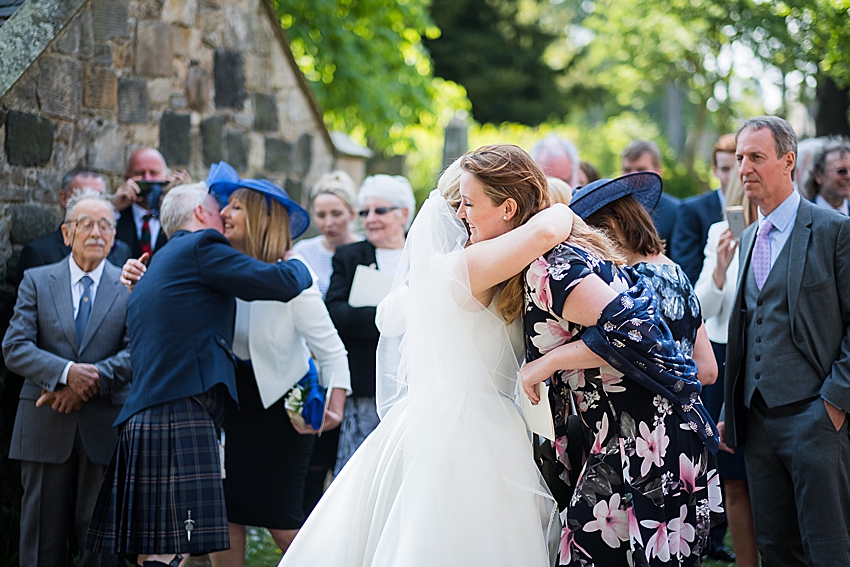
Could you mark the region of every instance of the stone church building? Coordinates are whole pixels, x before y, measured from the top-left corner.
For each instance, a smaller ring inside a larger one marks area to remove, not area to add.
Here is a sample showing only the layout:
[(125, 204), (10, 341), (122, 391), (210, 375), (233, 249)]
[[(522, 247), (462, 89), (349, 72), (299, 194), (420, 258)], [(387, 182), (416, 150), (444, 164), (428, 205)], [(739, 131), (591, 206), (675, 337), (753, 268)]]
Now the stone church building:
[[(0, 0), (0, 330), (4, 333), (14, 304), (18, 254), (24, 244), (55, 229), (60, 222), (59, 185), (64, 172), (81, 165), (102, 173), (113, 190), (120, 185), (126, 161), (134, 150), (147, 146), (159, 148), (171, 169), (187, 169), (194, 180), (204, 180), (210, 164), (225, 159), (244, 176), (267, 178), (285, 187), (293, 197), (305, 204), (310, 185), (348, 156), (336, 151), (310, 87), (298, 69), (269, 0)], [(17, 548), (17, 526), (10, 516), (19, 505), (17, 466), (6, 459), (20, 384), (0, 367), (0, 534), (1, 549)]]

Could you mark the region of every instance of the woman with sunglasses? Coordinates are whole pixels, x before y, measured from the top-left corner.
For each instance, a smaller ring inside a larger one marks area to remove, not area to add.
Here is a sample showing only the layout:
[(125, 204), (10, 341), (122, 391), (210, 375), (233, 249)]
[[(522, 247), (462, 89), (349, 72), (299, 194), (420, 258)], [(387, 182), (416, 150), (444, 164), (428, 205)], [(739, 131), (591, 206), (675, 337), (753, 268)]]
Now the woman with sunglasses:
[(366, 240), (338, 247), (332, 261), (333, 270), (326, 296), (326, 302), (329, 313), (347, 350), (351, 375), (352, 395), (346, 399), (334, 474), (338, 473), (366, 437), (378, 425), (375, 397), (376, 354), (379, 332), (375, 324), (376, 306), (352, 306), (349, 301), (357, 266), (370, 266), (392, 278), (399, 264), (405, 242), (405, 234), (413, 219), (415, 204), (412, 188), (404, 177), (380, 174), (365, 179), (358, 194), (359, 215), (365, 228)]

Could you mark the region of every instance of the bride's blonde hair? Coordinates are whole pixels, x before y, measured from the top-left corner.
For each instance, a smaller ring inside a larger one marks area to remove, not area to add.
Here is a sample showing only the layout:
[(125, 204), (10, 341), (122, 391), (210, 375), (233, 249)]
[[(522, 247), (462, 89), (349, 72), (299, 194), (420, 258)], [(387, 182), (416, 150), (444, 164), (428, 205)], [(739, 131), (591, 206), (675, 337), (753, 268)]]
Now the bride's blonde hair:
[[(484, 192), (495, 206), (499, 206), (511, 197), (517, 204), (517, 212), (511, 220), (512, 229), (524, 224), (539, 211), (551, 205), (548, 183), (545, 174), (526, 152), (515, 145), (499, 144), (481, 147), (460, 157), (460, 168), (470, 173), (483, 185)], [(617, 263), (623, 263), (624, 259), (603, 233), (592, 228), (576, 217), (568, 242), (577, 245), (602, 258)], [(523, 272), (503, 283), (496, 307), (508, 324), (522, 314), (523, 303)]]

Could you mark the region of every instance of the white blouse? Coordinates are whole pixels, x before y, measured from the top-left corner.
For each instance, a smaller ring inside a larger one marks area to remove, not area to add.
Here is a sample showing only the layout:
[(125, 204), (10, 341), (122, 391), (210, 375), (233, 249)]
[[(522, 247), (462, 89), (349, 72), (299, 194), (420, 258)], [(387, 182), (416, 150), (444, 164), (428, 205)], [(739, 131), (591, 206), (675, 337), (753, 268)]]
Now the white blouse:
[(717, 263), (717, 248), (721, 236), (728, 228), (728, 222), (724, 220), (710, 226), (707, 241), (704, 251), (705, 259), (702, 270), (695, 286), (695, 290), (701, 305), (708, 337), (713, 343), (726, 344), (728, 340), (728, 326), (730, 314), (734, 300), (738, 276), (739, 253), (737, 247), (726, 272), (726, 279), (723, 290), (716, 286), (713, 276)]
[(320, 383), (326, 388), (342, 388), (351, 393), (350, 377), (347, 352), (331, 320), (324, 303), (314, 275), (312, 286), (288, 302), (270, 301), (256, 301), (248, 302), (238, 299), (233, 346), (234, 354), (244, 360), (251, 360), (261, 399), (266, 409), (278, 400), (307, 373), (312, 352), (317, 366)]

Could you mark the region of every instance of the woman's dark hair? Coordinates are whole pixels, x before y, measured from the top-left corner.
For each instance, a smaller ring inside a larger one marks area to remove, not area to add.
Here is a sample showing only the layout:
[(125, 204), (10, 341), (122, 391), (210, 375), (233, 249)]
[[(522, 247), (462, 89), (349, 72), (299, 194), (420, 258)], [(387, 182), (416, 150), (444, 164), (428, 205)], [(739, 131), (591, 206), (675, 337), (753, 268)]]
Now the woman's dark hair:
[(649, 214), (637, 200), (630, 195), (626, 195), (604, 206), (585, 219), (589, 225), (603, 230), (625, 251), (630, 251), (636, 254), (648, 256), (664, 253), (664, 244), (660, 238)]

